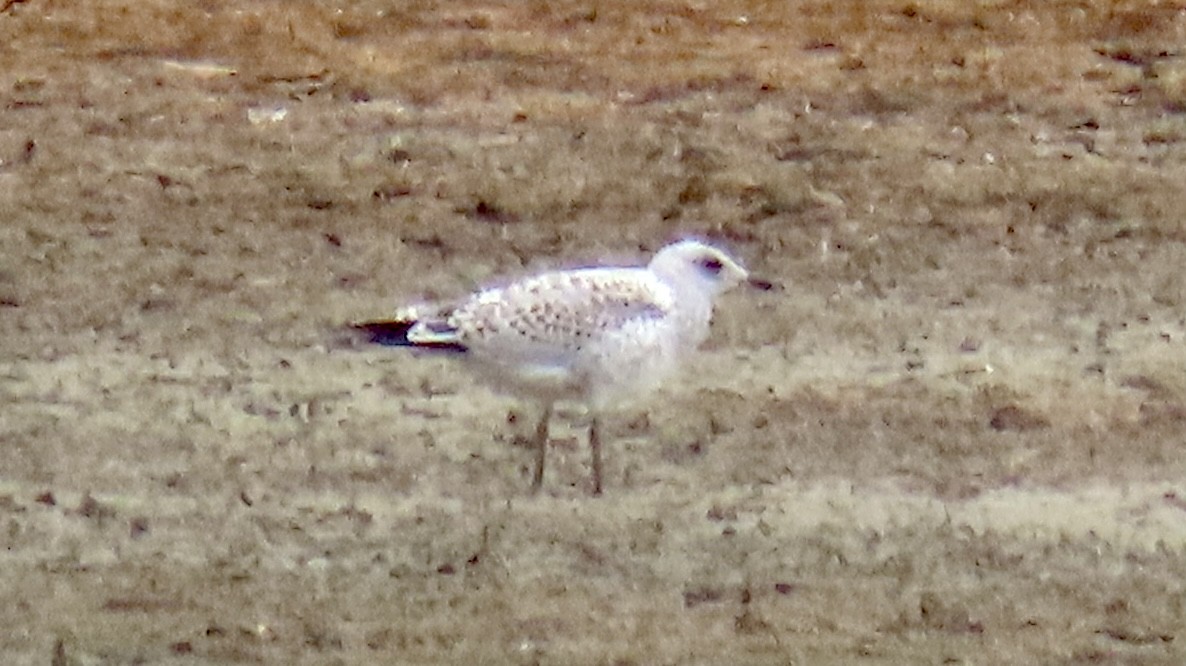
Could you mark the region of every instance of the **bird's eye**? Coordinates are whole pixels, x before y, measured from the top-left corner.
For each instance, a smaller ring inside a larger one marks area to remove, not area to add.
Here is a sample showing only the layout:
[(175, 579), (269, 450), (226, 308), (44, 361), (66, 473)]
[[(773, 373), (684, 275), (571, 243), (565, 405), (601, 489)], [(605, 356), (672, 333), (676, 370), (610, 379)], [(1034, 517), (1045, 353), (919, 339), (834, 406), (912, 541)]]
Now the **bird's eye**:
[(720, 274), (724, 266), (722, 261), (715, 258), (710, 257), (702, 259), (699, 263), (702, 269), (703, 269), (708, 273), (715, 276)]

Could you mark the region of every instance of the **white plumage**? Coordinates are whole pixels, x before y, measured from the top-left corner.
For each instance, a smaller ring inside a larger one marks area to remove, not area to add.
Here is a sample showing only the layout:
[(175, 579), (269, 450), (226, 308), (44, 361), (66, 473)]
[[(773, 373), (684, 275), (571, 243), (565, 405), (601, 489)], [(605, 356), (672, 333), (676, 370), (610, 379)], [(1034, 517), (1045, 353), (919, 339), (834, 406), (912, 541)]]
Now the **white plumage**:
[[(540, 402), (544, 411), (536, 430), (538, 451), (533, 486), (537, 490), (542, 483), (550, 416), (555, 401), (574, 401), (586, 404), (593, 412), (589, 435), (593, 456), (593, 493), (601, 492), (601, 468), (597, 413), (627, 400), (643, 397), (677, 369), (681, 360), (707, 337), (715, 296), (749, 279), (746, 270), (721, 250), (697, 241), (679, 241), (660, 250), (647, 267), (591, 268), (544, 273), (480, 292), (451, 308), (416, 306), (399, 311), (395, 319), (358, 325), (375, 343), (459, 352), (485, 381), (502, 390)], [(768, 288), (770, 283), (750, 282)]]

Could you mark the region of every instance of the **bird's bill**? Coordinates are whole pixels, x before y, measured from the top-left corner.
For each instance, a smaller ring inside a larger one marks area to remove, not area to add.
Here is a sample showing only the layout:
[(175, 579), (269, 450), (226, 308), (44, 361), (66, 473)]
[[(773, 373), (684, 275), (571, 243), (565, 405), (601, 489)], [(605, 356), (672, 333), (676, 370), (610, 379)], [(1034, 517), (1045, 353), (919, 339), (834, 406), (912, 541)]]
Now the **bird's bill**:
[(771, 281), (756, 277), (749, 277), (745, 280), (745, 284), (751, 288), (764, 291), (781, 290), (781, 286)]

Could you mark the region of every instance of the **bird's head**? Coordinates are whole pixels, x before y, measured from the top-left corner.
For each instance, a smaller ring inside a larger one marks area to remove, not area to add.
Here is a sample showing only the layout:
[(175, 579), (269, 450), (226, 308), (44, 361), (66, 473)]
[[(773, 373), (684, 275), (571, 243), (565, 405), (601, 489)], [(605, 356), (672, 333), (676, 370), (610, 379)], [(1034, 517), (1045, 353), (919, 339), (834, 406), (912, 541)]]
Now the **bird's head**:
[(710, 294), (718, 294), (744, 283), (748, 283), (760, 286), (759, 282), (750, 278), (748, 271), (726, 253), (719, 249), (696, 240), (684, 240), (664, 247), (654, 257), (650, 263), (650, 269), (662, 278), (676, 283), (693, 285)]

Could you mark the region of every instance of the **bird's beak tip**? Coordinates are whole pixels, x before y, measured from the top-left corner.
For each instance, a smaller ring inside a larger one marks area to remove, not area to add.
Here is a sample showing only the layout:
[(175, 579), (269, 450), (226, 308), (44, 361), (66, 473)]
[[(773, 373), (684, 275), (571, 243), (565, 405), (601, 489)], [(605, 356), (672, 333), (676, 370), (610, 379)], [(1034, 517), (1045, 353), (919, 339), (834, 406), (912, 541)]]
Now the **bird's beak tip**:
[(750, 277), (745, 281), (747, 285), (752, 288), (764, 291), (782, 291), (782, 285), (761, 278)]

